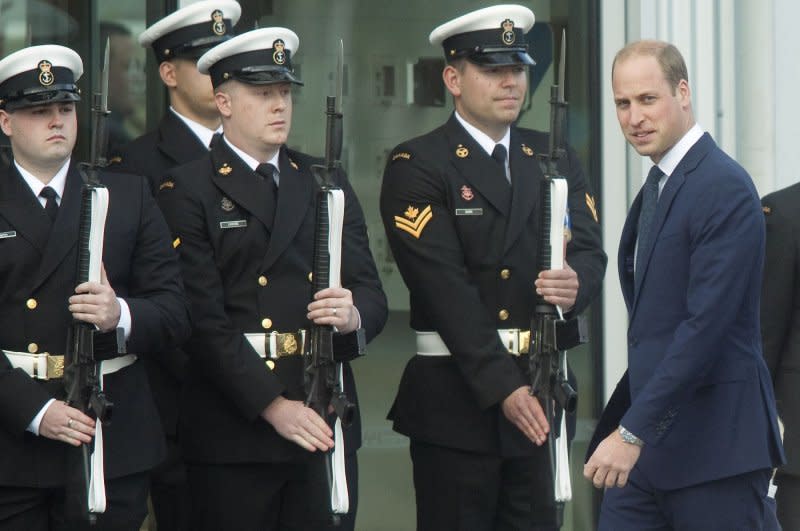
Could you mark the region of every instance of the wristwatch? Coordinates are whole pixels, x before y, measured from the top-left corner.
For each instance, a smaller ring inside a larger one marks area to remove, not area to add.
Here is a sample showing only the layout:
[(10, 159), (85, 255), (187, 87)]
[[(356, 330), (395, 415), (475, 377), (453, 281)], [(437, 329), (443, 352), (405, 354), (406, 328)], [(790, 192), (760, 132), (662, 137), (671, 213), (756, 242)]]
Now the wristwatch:
[(640, 447), (644, 447), (644, 441), (639, 438), (632, 433), (624, 427), (620, 425), (619, 429), (619, 433), (623, 441), (630, 444), (633, 444)]

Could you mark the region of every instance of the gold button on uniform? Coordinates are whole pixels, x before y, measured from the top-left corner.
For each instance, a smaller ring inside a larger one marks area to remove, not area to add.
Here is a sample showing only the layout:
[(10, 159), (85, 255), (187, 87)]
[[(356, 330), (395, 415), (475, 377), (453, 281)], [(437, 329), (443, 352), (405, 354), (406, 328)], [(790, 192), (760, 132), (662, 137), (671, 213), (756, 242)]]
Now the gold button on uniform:
[(38, 302), (33, 298), (31, 298), (26, 301), (26, 305), (28, 309), (32, 310), (36, 308), (38, 306)]
[(275, 362), (271, 359), (266, 361), (266, 365), (270, 370), (274, 370), (275, 366)]
[(258, 284), (263, 287), (267, 285), (268, 281), (266, 277), (262, 275), (258, 277)]
[(313, 272), (309, 272), (308, 277), (307, 277), (309, 282), (313, 282)]
[(511, 274), (510, 270), (508, 269), (503, 269), (502, 271), (501, 269), (500, 275), (501, 279), (506, 280), (510, 278)]
[(508, 319), (509, 317), (509, 313), (507, 310), (503, 309), (499, 311), (498, 316), (500, 320), (504, 321)]
[(268, 318), (264, 318), (261, 323), (263, 329), (270, 329), (272, 326), (272, 320)]
[(38, 345), (35, 343), (30, 343), (28, 346), (28, 352), (31, 353), (37, 353), (38, 351)]

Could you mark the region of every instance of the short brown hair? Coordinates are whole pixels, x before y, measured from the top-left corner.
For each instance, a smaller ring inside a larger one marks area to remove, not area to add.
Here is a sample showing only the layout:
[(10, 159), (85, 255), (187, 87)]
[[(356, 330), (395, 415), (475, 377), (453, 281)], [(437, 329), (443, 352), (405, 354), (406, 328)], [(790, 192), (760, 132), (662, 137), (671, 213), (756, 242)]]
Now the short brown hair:
[(665, 78), (672, 88), (674, 93), (681, 80), (686, 80), (688, 83), (688, 71), (684, 60), (679, 50), (673, 45), (664, 41), (652, 40), (642, 40), (630, 43), (617, 52), (612, 65), (612, 77), (617, 63), (625, 60), (633, 56), (651, 56), (655, 58), (660, 66)]

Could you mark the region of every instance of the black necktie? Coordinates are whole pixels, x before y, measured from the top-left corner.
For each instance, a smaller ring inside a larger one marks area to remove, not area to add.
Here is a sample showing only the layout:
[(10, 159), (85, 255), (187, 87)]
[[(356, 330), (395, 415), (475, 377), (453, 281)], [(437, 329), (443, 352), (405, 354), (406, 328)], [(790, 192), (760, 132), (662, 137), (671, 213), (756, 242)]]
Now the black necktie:
[(491, 156), (495, 161), (504, 166), (506, 161), (507, 153), (505, 146), (502, 144), (496, 144), (493, 151)]
[(272, 207), (273, 216), (277, 207), (278, 193), (278, 187), (274, 177), (277, 170), (274, 165), (267, 163), (260, 163), (254, 171), (264, 178), (268, 194), (266, 200), (268, 205)]
[(503, 172), (506, 179), (510, 182), (509, 176), (506, 170), (507, 151), (504, 145), (499, 143), (495, 145), (495, 146), (493, 151), (491, 155), (494, 160), (503, 167)]
[(58, 212), (59, 207), (56, 199), (57, 195), (54, 189), (46, 185), (41, 191), (38, 195), (46, 199), (45, 207), (44, 208), (50, 219), (54, 223), (56, 219)]
[(643, 261), (649, 247), (652, 235), (651, 232), (652, 224), (657, 205), (659, 193), (659, 180), (664, 174), (655, 164), (650, 170), (642, 189), (642, 201), (637, 230), (638, 245), (637, 250), (636, 265), (634, 273), (635, 283), (637, 286), (643, 272)]

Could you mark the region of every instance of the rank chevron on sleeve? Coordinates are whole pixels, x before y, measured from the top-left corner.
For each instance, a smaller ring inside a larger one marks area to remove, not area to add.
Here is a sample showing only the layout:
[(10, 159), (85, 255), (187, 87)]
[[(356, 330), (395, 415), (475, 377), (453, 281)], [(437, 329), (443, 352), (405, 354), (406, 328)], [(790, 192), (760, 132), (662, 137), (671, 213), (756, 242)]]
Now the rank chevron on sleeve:
[(418, 239), (425, 227), (432, 218), (432, 210), (430, 204), (417, 215), (416, 213), (416, 209), (409, 208), (406, 213), (406, 216), (412, 219), (406, 219), (406, 217), (398, 216), (394, 216), (395, 226), (399, 229), (406, 232)]

